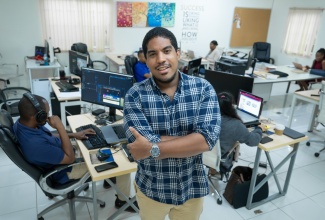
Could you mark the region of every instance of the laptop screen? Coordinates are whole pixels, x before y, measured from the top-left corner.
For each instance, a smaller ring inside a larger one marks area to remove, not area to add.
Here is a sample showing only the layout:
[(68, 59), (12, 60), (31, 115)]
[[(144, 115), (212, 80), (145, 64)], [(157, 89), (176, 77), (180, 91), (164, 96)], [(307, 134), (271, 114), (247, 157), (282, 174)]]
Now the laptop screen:
[(258, 118), (260, 116), (262, 109), (263, 102), (263, 98), (259, 97), (245, 91), (241, 90), (240, 89), (238, 99), (238, 103), (237, 108), (240, 110), (245, 112)]

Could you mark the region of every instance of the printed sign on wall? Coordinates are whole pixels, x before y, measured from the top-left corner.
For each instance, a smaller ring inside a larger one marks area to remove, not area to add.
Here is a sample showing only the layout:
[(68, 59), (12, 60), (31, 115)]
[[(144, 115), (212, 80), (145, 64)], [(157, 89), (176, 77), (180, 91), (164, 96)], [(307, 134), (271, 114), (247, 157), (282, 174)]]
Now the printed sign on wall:
[(200, 5), (183, 5), (182, 4), (181, 9), (183, 16), (182, 38), (182, 42), (190, 42), (194, 43), (197, 39), (198, 35), (199, 23), (201, 14), (204, 10), (204, 6)]
[(117, 27), (170, 27), (174, 26), (175, 20), (175, 3), (163, 3), (141, 2), (117, 2), (116, 9), (117, 7)]

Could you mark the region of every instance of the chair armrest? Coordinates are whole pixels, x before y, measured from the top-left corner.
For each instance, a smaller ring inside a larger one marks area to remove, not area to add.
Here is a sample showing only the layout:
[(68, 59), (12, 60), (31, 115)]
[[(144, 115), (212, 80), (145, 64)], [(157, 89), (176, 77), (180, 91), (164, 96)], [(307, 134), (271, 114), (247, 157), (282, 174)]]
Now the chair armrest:
[(32, 92), (30, 90), (24, 87), (8, 87), (1, 90), (4, 91), (2, 92), (13, 90), (23, 90), (27, 92)]
[(276, 63), (275, 62), (273, 58), (270, 58), (270, 63), (272, 64)]
[(47, 182), (47, 178), (51, 177), (53, 174), (63, 170), (69, 167), (73, 167), (73, 166), (81, 164), (82, 163), (73, 163), (75, 164), (63, 165), (59, 165), (57, 166), (53, 169), (45, 173), (40, 177), (39, 184), (43, 191), (44, 191), (53, 195), (65, 195), (70, 192), (82, 186), (90, 177), (89, 171), (84, 174), (84, 176), (72, 183), (63, 184), (62, 187), (58, 188), (54, 188), (48, 185)]
[(104, 61), (98, 60), (94, 60), (96, 61), (92, 61), (91, 65), (93, 68), (93, 64), (96, 63), (100, 63), (104, 65), (104, 68), (100, 70), (106, 71), (105, 70), (109, 67), (108, 66)]

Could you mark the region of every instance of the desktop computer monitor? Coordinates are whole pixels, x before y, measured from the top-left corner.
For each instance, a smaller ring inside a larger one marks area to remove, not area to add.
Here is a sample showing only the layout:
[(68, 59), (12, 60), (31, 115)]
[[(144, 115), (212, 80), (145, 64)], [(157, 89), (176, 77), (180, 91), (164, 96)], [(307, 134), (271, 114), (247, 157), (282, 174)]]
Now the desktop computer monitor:
[(247, 70), (252, 66), (253, 56), (253, 50), (251, 49), (248, 54), (248, 58), (247, 61), (246, 70)]
[(190, 75), (194, 75), (197, 76), (198, 74), (199, 66), (200, 68), (202, 58), (197, 58), (199, 59), (195, 59), (188, 62), (188, 73), (186, 74)]
[(75, 51), (69, 50), (69, 61), (70, 73), (74, 74), (80, 77), (82, 77), (82, 72), (81, 74), (82, 69), (87, 67), (89, 60), (89, 56), (85, 54), (80, 53)]
[(218, 71), (206, 70), (205, 73), (205, 79), (210, 82), (210, 83), (214, 88), (217, 94), (221, 92), (228, 92), (232, 94), (234, 98), (236, 103), (238, 98), (239, 90), (243, 90), (251, 93), (253, 88), (254, 78), (250, 77), (242, 76), (243, 75), (234, 74)]
[(110, 121), (116, 121), (120, 120), (123, 116), (116, 116), (116, 109), (123, 109), (124, 105), (124, 99), (125, 95), (129, 89), (133, 86), (133, 76), (128, 75), (124, 74), (110, 72), (88, 68), (82, 68), (81, 94), (81, 100), (87, 102), (109, 107), (109, 111)]

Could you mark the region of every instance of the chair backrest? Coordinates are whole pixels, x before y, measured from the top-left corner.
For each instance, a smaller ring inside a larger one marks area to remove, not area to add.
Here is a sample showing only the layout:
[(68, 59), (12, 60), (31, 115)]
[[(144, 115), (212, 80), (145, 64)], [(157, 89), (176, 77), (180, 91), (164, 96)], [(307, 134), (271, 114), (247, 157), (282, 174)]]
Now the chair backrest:
[(207, 166), (208, 167), (215, 169), (219, 172), (220, 171), (219, 166), (220, 168), (221, 156), (221, 152), (219, 139), (216, 144), (211, 151), (207, 151), (203, 153), (203, 164)]
[(325, 80), (324, 80), (320, 83), (322, 83), (322, 88), (320, 94), (320, 99), (319, 108), (320, 110), (318, 116), (317, 121), (323, 124), (325, 124)]
[(271, 44), (266, 42), (255, 42), (253, 45), (253, 54), (254, 58), (256, 58), (259, 62), (263, 62), (270, 63), (270, 62)]
[(124, 60), (126, 71), (128, 75), (130, 75), (134, 76), (134, 69), (133, 69), (135, 64), (139, 61), (138, 60), (135, 56), (129, 55), (127, 55)]
[(82, 43), (75, 43), (71, 46), (71, 50), (84, 54), (88, 55), (88, 64), (87, 66), (91, 68), (94, 68), (94, 63), (100, 63), (103, 67), (100, 69), (105, 71), (106, 70), (108, 66), (104, 61), (98, 60), (91, 60), (90, 53), (89, 55), (88, 49), (86, 44)]
[(43, 171), (39, 168), (29, 163), (24, 157), (20, 149), (18, 140), (16, 138), (14, 134), (12, 129), (13, 125), (13, 121), (12, 118), (8, 112), (2, 109), (0, 112), (0, 145), (3, 150), (10, 159), (21, 169), (32, 178), (39, 184), (39, 181)]

